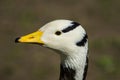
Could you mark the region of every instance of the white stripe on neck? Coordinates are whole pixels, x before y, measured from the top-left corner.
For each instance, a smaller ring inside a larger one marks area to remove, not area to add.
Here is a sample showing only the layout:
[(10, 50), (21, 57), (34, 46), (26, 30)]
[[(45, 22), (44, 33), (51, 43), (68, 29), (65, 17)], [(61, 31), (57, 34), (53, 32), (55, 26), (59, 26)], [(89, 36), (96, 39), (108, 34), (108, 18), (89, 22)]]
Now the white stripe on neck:
[(66, 55), (68, 56), (61, 54), (61, 63), (65, 65), (67, 69), (67, 67), (74, 69), (76, 72), (75, 76), (75, 80), (83, 80), (83, 76), (86, 63), (87, 54), (88, 48), (86, 47), (88, 44), (87, 44), (84, 46), (78, 47), (80, 49), (74, 53), (68, 53), (72, 55)]

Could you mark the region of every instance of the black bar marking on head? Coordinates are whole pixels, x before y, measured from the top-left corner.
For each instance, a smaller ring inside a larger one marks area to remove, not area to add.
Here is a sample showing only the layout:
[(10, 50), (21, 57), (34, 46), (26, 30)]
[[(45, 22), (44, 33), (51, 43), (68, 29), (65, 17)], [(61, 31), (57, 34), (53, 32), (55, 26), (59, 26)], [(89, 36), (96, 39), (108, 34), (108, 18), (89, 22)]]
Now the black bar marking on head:
[(82, 40), (76, 43), (77, 46), (84, 46), (87, 41), (88, 37), (87, 34), (85, 34)]
[(77, 72), (73, 69), (69, 67), (65, 67), (62, 63), (60, 67), (60, 69), (61, 67), (60, 76), (59, 80), (75, 80), (75, 78), (74, 78), (76, 73)]
[(72, 22), (71, 24), (73, 25), (66, 27), (68, 28), (63, 29), (62, 32), (65, 33), (70, 31), (74, 29), (78, 26), (80, 25), (80, 24), (76, 22)]
[(88, 57), (86, 57), (86, 64), (84, 69), (83, 78), (82, 80), (85, 80), (86, 78), (87, 73), (88, 69)]

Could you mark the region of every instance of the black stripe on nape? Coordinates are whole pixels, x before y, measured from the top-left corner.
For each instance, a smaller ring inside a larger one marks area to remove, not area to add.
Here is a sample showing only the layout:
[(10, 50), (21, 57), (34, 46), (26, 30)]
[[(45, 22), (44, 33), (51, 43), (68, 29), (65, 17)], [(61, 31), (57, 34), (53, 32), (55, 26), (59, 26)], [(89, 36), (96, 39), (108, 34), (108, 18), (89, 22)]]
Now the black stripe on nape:
[(64, 33), (68, 32), (74, 29), (78, 26), (80, 25), (80, 24), (76, 22), (72, 22), (71, 24), (73, 24), (62, 30), (63, 34)]
[(88, 37), (87, 34), (85, 34), (82, 40), (76, 43), (77, 46), (84, 46), (87, 41)]
[(77, 72), (73, 69), (69, 67), (65, 67), (62, 63), (60, 67), (61, 68), (60, 72), (60, 76), (59, 80), (75, 80), (75, 78), (74, 78), (76, 73)]
[(87, 73), (88, 69), (88, 57), (86, 57), (86, 64), (84, 69), (83, 78), (82, 80), (85, 80), (86, 78)]

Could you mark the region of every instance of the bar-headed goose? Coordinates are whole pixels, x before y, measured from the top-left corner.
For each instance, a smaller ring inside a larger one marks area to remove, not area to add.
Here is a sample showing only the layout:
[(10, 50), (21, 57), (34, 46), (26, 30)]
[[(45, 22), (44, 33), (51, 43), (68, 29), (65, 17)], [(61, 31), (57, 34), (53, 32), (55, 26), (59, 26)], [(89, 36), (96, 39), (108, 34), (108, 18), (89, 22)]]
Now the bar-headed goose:
[(88, 51), (88, 38), (86, 32), (79, 23), (73, 21), (67, 20), (56, 20), (51, 22), (50, 22), (45, 25), (35, 32), (18, 38), (14, 41), (16, 42), (25, 43), (33, 43), (42, 45), (42, 46), (50, 48), (56, 51), (60, 54), (61, 58), (60, 71), (60, 76), (59, 80), (85, 80), (87, 72), (88, 64), (88, 59), (87, 55)]

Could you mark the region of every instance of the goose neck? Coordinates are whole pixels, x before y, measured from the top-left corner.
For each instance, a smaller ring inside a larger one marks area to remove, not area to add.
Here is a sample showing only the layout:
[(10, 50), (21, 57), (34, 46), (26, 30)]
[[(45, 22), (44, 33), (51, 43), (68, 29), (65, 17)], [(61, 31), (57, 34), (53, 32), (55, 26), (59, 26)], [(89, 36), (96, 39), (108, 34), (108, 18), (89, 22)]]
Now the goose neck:
[(61, 57), (61, 62), (60, 69), (61, 67), (60, 74), (60, 80), (85, 80), (86, 75), (88, 66), (88, 58), (86, 54), (80, 54), (69, 56), (71, 55), (67, 56), (62, 54)]

